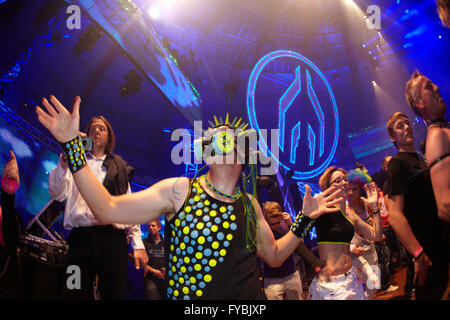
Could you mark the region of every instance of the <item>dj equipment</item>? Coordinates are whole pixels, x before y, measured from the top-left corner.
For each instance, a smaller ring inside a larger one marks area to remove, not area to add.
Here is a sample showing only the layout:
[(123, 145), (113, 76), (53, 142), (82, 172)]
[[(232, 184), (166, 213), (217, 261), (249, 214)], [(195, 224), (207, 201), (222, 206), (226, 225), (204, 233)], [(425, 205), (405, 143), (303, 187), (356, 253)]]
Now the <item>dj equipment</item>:
[(60, 265), (65, 265), (68, 252), (69, 248), (65, 241), (51, 241), (31, 235), (27, 234), (23, 235), (20, 235), (20, 244), (19, 249), (23, 255), (45, 262), (49, 264)]
[[(61, 206), (52, 199), (47, 204), (33, 219), (26, 228), (26, 233), (19, 233), (19, 243), (15, 251), (6, 251), (0, 252), (0, 299), (61, 299), (66, 285), (67, 260), (69, 248), (66, 242), (55, 232), (56, 236), (48, 230), (55, 221), (57, 215), (51, 210)], [(43, 236), (31, 235), (31, 231)], [(41, 222), (39, 218), (44, 218), (48, 221)], [(32, 228), (35, 224), (39, 228)], [(45, 236), (51, 239), (50, 240), (43, 238)], [(36, 231), (41, 228), (40, 232)], [(52, 210), (56, 212), (60, 210)]]

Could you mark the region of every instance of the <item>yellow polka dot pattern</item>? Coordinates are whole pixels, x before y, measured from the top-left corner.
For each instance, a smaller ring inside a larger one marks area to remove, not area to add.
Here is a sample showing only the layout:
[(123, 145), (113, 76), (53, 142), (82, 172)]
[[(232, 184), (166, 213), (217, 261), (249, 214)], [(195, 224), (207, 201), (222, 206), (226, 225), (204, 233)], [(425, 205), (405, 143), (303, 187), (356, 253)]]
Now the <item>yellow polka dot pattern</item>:
[(61, 143), (62, 148), (68, 165), (69, 170), (74, 173), (82, 168), (87, 164), (86, 159), (84, 147), (83, 147), (81, 138), (78, 135), (77, 137), (65, 143)]

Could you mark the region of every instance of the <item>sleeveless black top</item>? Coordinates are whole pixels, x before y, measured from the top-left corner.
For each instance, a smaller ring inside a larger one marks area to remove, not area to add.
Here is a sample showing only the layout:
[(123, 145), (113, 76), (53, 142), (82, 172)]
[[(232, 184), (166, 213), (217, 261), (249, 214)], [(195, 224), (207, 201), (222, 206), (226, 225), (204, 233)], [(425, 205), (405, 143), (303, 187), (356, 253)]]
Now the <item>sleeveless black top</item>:
[(329, 243), (346, 244), (350, 244), (351, 241), (354, 235), (354, 226), (352, 222), (340, 211), (334, 213), (324, 214), (317, 218), (315, 223), (317, 235), (317, 239), (318, 243)]
[(243, 200), (241, 198), (232, 203), (227, 203), (214, 199), (203, 190), (197, 180), (193, 183), (189, 193), (187, 202), (170, 221), (166, 220), (165, 229), (167, 298), (175, 300), (208, 299), (266, 299), (261, 282), (259, 278), (260, 274), (256, 258), (256, 249), (251, 252), (245, 251), (246, 218), (244, 214)]

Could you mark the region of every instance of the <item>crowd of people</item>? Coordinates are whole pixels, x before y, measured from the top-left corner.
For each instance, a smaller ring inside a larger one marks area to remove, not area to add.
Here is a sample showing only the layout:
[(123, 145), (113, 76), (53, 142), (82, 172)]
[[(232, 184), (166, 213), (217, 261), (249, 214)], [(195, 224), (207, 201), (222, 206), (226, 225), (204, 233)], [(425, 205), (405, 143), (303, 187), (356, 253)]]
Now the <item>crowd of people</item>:
[[(394, 290), (399, 287), (393, 281), (395, 252), (397, 262), (408, 268), (405, 291), (419, 299), (441, 299), (447, 287), (449, 266), (448, 202), (449, 194), (448, 122), (444, 119), (446, 107), (439, 94), (438, 87), (422, 74), (415, 72), (406, 86), (406, 98), (411, 109), (429, 124), (424, 155), (416, 151), (413, 129), (409, 118), (401, 112), (394, 113), (387, 122), (387, 134), (399, 153), (384, 158), (381, 171), (374, 175), (375, 183), (363, 166), (349, 171), (335, 167), (328, 167), (318, 181), (323, 193), (313, 197), (307, 185), (302, 210), (294, 221), (277, 202), (267, 202), (261, 207), (256, 198), (240, 191), (237, 185), (244, 166), (240, 163), (226, 164), (211, 162), (208, 173), (197, 179), (175, 178), (162, 181), (144, 191), (132, 195), (129, 184), (135, 170), (119, 156), (113, 153), (115, 138), (113, 128), (103, 116), (91, 119), (85, 135), (78, 130), (80, 98), (76, 99), (72, 113), (68, 112), (55, 97), (42, 100), (47, 112), (37, 108), (39, 119), (67, 148), (49, 177), (49, 193), (57, 201), (67, 200), (64, 215), (64, 227), (72, 231), (67, 240), (69, 247), (68, 263), (78, 265), (82, 271), (82, 291), (65, 290), (63, 299), (93, 299), (95, 283), (101, 299), (126, 299), (128, 256), (137, 269), (143, 269), (144, 297), (151, 300), (173, 298), (240, 299), (372, 299), (378, 291)], [(3, 210), (0, 243), (6, 249), (18, 244), (17, 231), (22, 225), (14, 213), (14, 195), (20, 183), (17, 162), (12, 152), (2, 174), (2, 204)], [(317, 273), (309, 286), (307, 295), (303, 292), (302, 277), (297, 264), (299, 259), (307, 263)], [(312, 253), (303, 241), (312, 225), (316, 226), (318, 257)], [(210, 139), (228, 129), (238, 128), (227, 121), (207, 131)], [(80, 136), (93, 138), (92, 150), (82, 155)], [(139, 224), (148, 222), (149, 237), (142, 241)], [(166, 219), (165, 238), (160, 234), (162, 214)], [(75, 134), (75, 140), (66, 138)]]

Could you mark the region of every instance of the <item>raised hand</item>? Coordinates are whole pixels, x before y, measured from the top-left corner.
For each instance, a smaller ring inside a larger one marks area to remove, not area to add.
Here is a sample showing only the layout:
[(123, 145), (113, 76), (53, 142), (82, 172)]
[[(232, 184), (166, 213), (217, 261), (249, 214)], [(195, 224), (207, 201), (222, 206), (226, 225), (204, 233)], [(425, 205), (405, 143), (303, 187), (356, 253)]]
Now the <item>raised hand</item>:
[(71, 114), (54, 96), (50, 96), (51, 103), (45, 98), (43, 98), (42, 103), (48, 112), (47, 113), (39, 107), (36, 107), (36, 111), (39, 122), (47, 128), (55, 138), (57, 140), (62, 143), (69, 141), (79, 135), (79, 108), (81, 100), (79, 96), (75, 97)]
[(379, 202), (379, 195), (380, 193), (378, 188), (375, 182), (371, 182), (370, 184), (363, 185), (366, 192), (368, 202), (371, 207), (374, 211), (379, 210), (380, 207)]
[(344, 200), (343, 192), (340, 188), (336, 186), (332, 186), (324, 191), (324, 192), (313, 197), (311, 195), (311, 190), (309, 185), (305, 185), (305, 196), (303, 200), (303, 214), (311, 219), (315, 219), (326, 213), (331, 213), (336, 212), (340, 210), (336, 205)]

